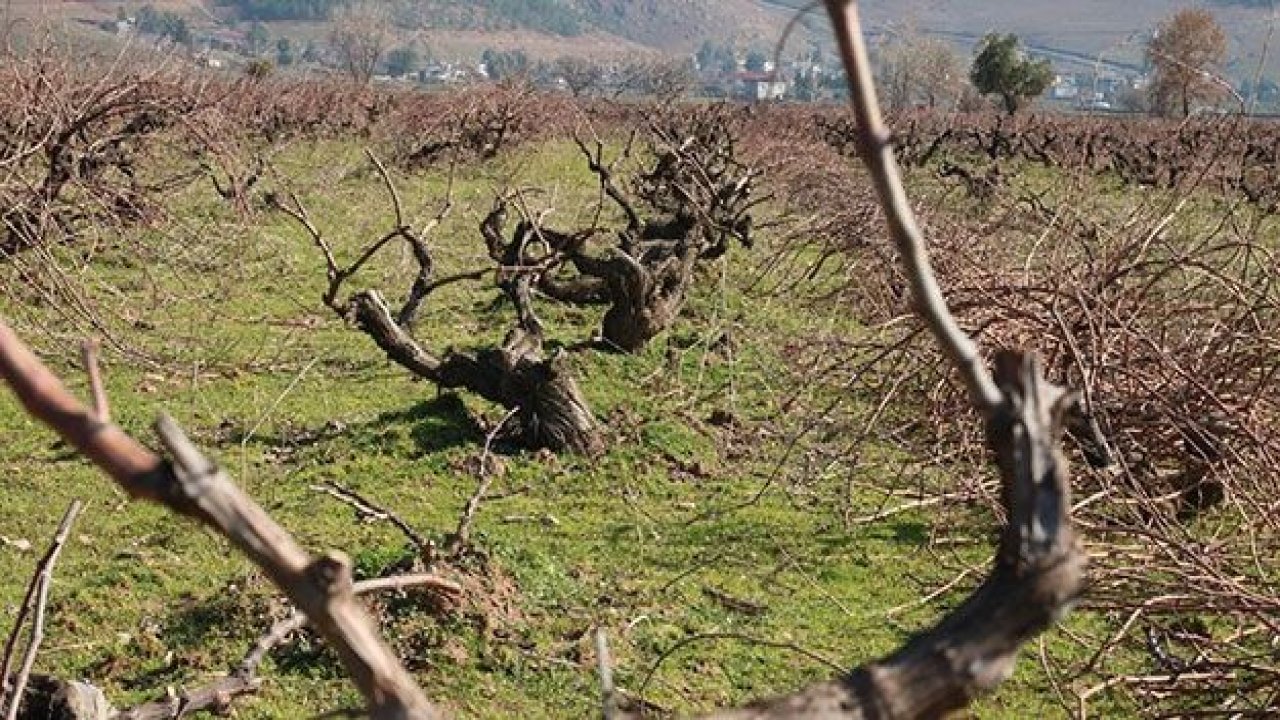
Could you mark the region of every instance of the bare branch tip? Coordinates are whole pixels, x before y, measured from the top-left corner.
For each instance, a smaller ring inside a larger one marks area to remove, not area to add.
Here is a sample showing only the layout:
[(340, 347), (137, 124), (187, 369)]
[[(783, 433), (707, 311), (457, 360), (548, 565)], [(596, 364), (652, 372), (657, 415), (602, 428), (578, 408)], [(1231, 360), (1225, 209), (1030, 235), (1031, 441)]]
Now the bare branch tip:
[(103, 384), (99, 361), (100, 343), (95, 339), (85, 339), (81, 346), (83, 364), (89, 379), (91, 397), (93, 405), (93, 413), (97, 421), (103, 423), (110, 423), (110, 411), (108, 399)]

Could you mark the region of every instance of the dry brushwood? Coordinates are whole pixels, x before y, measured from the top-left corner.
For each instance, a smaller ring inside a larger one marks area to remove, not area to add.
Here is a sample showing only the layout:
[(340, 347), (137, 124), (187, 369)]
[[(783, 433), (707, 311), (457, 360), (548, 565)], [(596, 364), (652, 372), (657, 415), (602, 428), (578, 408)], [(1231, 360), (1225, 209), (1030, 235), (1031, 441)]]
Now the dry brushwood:
[[(451, 349), (440, 357), (423, 346), (411, 333), (422, 304), (435, 290), (447, 284), (485, 277), (482, 271), (435, 279), (435, 263), (426, 239), (452, 209), (451, 190), (436, 216), (422, 229), (415, 228), (404, 220), (400, 197), (384, 165), (369, 153), (393, 201), (396, 226), (363, 250), (357, 260), (347, 267), (340, 267), (329, 243), (296, 196), (291, 196), (288, 205), (273, 195), (273, 203), (304, 227), (325, 258), (329, 284), (322, 301), (339, 316), (354, 323), (382, 349), (389, 358), (417, 376), (430, 381), (443, 389), (465, 389), (487, 400), (517, 411), (514, 437), (527, 446), (595, 455), (603, 451), (603, 440), (596, 421), (574, 379), (566, 358), (558, 354), (547, 357), (543, 349), (543, 329), (533, 312), (531, 288), (527, 283), (504, 283), (504, 290), (518, 310), (518, 320), (499, 346), (470, 353)], [(407, 243), (417, 264), (417, 275), (400, 310), (395, 314), (378, 290), (363, 290), (341, 299), (343, 285), (378, 252), (396, 239)]]
[(1066, 464), (1059, 447), (1064, 416), (1076, 397), (1044, 380), (1034, 356), (1006, 351), (997, 356), (995, 378), (987, 373), (975, 345), (955, 323), (935, 281), (922, 238), (900, 182), (889, 136), (880, 117), (855, 5), (845, 0), (826, 0), (849, 77), (857, 120), (859, 155), (868, 168), (888, 217), (890, 235), (907, 265), (917, 309), (968, 388), (970, 399), (985, 420), (987, 440), (1001, 471), (1003, 505), (1008, 517), (992, 572), (976, 592), (932, 629), (914, 638), (904, 648), (841, 679), (793, 695), (721, 715), (727, 718), (933, 718), (967, 705), (977, 694), (991, 689), (1010, 675), (1017, 650), (1035, 635), (1053, 625), (1073, 605), (1083, 588), (1085, 556), (1072, 529), (1070, 491)]
[(87, 226), (138, 221), (152, 212), (151, 199), (161, 185), (150, 184), (138, 171), (138, 159), (150, 151), (160, 133), (206, 106), (202, 91), (186, 78), (162, 68), (140, 72), (123, 70), (117, 65), (85, 74), (82, 67), (60, 60), (50, 51), (36, 51), (23, 56), (4, 51), (5, 67), (0, 72), (0, 166), (6, 173), (0, 185), (0, 259), (52, 242), (72, 242)]
[[(925, 215), (934, 263), (958, 321), (984, 346), (1036, 346), (1048, 379), (1080, 390), (1083, 401), (1067, 422), (1068, 441), (1088, 464), (1076, 479), (1076, 523), (1090, 538), (1090, 591), (1082, 606), (1095, 628), (1046, 644), (1043, 658), (1065, 712), (1084, 718), (1100, 704), (1148, 716), (1274, 716), (1280, 707), (1280, 597), (1273, 568), (1280, 549), (1276, 464), (1280, 454), (1280, 363), (1275, 352), (1280, 331), (1280, 274), (1276, 273), (1274, 192), (1276, 127), (1256, 119), (1202, 118), (1176, 123), (1135, 119), (1023, 115), (1015, 118), (914, 113), (894, 118), (894, 140), (910, 145), (899, 157), (905, 164), (930, 163), (930, 170), (957, 166), (977, 182), (998, 165), (1001, 179), (960, 200), (953, 188)], [(842, 431), (813, 463), (835, 462), (847, 473), (845, 522), (869, 522), (927, 506), (939, 515), (971, 517), (976, 507), (999, 512), (994, 485), (976, 471), (988, 453), (968, 415), (969, 398), (902, 299), (899, 279), (882, 267), (879, 232), (869, 242), (847, 244), (836, 260), (845, 264), (809, 287), (847, 301), (866, 332), (816, 339), (800, 351), (798, 384), (811, 385), (816, 375), (844, 389), (851, 365), (858, 398), (881, 404), (872, 411), (852, 403), (821, 413), (821, 421)], [(857, 471), (859, 452), (881, 451), (887, 442), (918, 458), (899, 476), (864, 482)], [(946, 567), (937, 595), (964, 581), (972, 567)], [(849, 121), (840, 134), (846, 155), (855, 156), (857, 122)], [(964, 537), (963, 523), (932, 538), (940, 547)], [(921, 470), (931, 462), (956, 469), (945, 478)], [(883, 500), (882, 507), (865, 508), (864, 487)], [(1022, 168), (1042, 164), (1053, 169), (1023, 176)], [(832, 275), (838, 291), (821, 285)]]
[(125, 50), (116, 58), (71, 58), (54, 33), (23, 47), (0, 47), (0, 281), (6, 296), (17, 303), (19, 313), (32, 308), (54, 308), (57, 320), (40, 323), (44, 336), (61, 342), (90, 333), (139, 362), (155, 363), (157, 357), (140, 337), (125, 341), (126, 328), (136, 319), (136, 311), (113, 297), (119, 287), (96, 267), (105, 251), (117, 251), (142, 267), (165, 252), (166, 235), (142, 231), (178, 219), (168, 214), (174, 192), (197, 178), (193, 162), (174, 147), (181, 145), (185, 130), (214, 103), (203, 77), (169, 61), (142, 65)]
[(532, 85), (516, 82), (483, 89), (470, 88), (464, 93), (441, 93), (430, 96), (405, 98), (393, 122), (402, 129), (392, 141), (403, 148), (396, 154), (396, 164), (411, 170), (460, 159), (486, 161), (524, 140), (535, 127), (537, 133), (557, 124), (554, 115), (556, 109), (567, 115), (567, 109), (554, 107), (560, 103), (554, 98), (536, 96)]
[(1033, 357), (1007, 352), (998, 358), (995, 381), (1003, 400), (989, 411), (987, 426), (988, 442), (996, 456), (1004, 488), (1003, 503), (1009, 519), (1001, 537), (994, 568), (985, 582), (962, 604), (932, 629), (913, 638), (906, 646), (885, 658), (858, 669), (839, 680), (809, 688), (803, 692), (723, 714), (716, 718), (935, 718), (967, 705), (975, 696), (992, 689), (1011, 674), (1018, 648), (1053, 624), (1073, 605), (1083, 586), (1085, 557), (1071, 526), (1069, 480), (1059, 446), (1063, 415), (1073, 397), (1044, 380)]
[[(1084, 605), (1099, 628), (1050, 645), (1046, 662), (1061, 682), (1066, 711), (1084, 715), (1100, 702), (1161, 716), (1210, 709), (1274, 715), (1280, 679), (1274, 654), (1280, 598), (1270, 573), (1280, 545), (1276, 508), (1277, 408), (1277, 283), (1271, 228), (1257, 229), (1266, 211), (1239, 201), (1210, 210), (1185, 202), (1183, 192), (1128, 194), (1119, 213), (1115, 196), (1082, 204), (1079, 175), (1031, 193), (1011, 174), (1009, 183), (961, 219), (945, 210), (928, 218), (940, 231), (932, 251), (958, 320), (986, 345), (1038, 344), (1046, 374), (1053, 382), (1080, 388), (1088, 412), (1069, 416), (1068, 434), (1091, 468), (1078, 476), (1076, 522), (1089, 532), (1093, 562), (1089, 596)], [(973, 470), (987, 455), (967, 417), (965, 389), (940, 365), (940, 356), (888, 290), (893, 283), (867, 248), (850, 246), (842, 298), (856, 297), (857, 319), (876, 330), (840, 346), (837, 340), (814, 343), (802, 365), (842, 371), (856, 361), (860, 395), (912, 409), (911, 420), (849, 406), (822, 416), (824, 421), (850, 431), (821, 453), (853, 471), (858, 453), (888, 443), (959, 469), (960, 484), (921, 474), (881, 480), (870, 488), (887, 506), (844, 515), (861, 523), (922, 506), (961, 516), (996, 503), (992, 486)], [(820, 369), (798, 375), (805, 382), (827, 373)], [(937, 539), (944, 544), (963, 531), (952, 530)], [(847, 490), (850, 505), (864, 502)], [(883, 396), (864, 389), (877, 384)]]
[[(991, 574), (975, 593), (931, 630), (916, 637), (898, 651), (839, 680), (720, 715), (726, 717), (932, 718), (962, 707), (1009, 676), (1019, 647), (1060, 619), (1082, 592), (1085, 559), (1073, 529), (1067, 467), (1058, 446), (1064, 418), (1076, 397), (1044, 379), (1034, 356), (1011, 351), (997, 354), (994, 377), (988, 373), (975, 344), (956, 325), (938, 287), (898, 178), (889, 138), (880, 120), (855, 7), (845, 0), (825, 0), (839, 39), (858, 115), (858, 143), (888, 217), (891, 235), (904, 258), (917, 308), (966, 385), (971, 401), (984, 419), (988, 441), (1000, 470), (1007, 519)], [(436, 712), (380, 639), (354, 599), (348, 566), (336, 557), (313, 560), (188, 442), (172, 422), (162, 417), (158, 430), (174, 461), (165, 463), (113, 425), (96, 419), (82, 407), (4, 324), (0, 322), (0, 372), (32, 415), (47, 423), (134, 496), (153, 500), (219, 529), (262, 568), (333, 645), (376, 718), (431, 718)], [(367, 249), (352, 267), (341, 269), (326, 241), (297, 203), (288, 211), (306, 227), (325, 256), (331, 283), (324, 301), (337, 312), (354, 317), (398, 361), (443, 385), (450, 360), (432, 357), (408, 335), (414, 309), (431, 290), (432, 261), (423, 237), (402, 221), (399, 201), (384, 168), (378, 165), (397, 206), (397, 228)], [(397, 238), (407, 241), (419, 263), (420, 274), (398, 319), (376, 293), (360, 293), (343, 303), (337, 299), (343, 283), (379, 249)], [(540, 346), (540, 328), (528, 304), (530, 283), (508, 283), (509, 293), (521, 312), (516, 342)], [(669, 221), (694, 223), (700, 233), (737, 233), (735, 226), (680, 216), (677, 209)], [(643, 191), (677, 199), (690, 188), (679, 184)], [(717, 252), (705, 234), (696, 242), (699, 254)], [(622, 241), (644, 246), (640, 225), (628, 224), (635, 234)], [(603, 679), (606, 711), (613, 712), (611, 682)]]
[[(1280, 154), (1276, 125), (1234, 115), (1193, 117), (1177, 120), (1124, 117), (1101, 117), (1027, 113), (1015, 116), (987, 113), (958, 114), (914, 111), (891, 118), (899, 160), (907, 167), (920, 167), (936, 159), (959, 158), (1023, 161), (1057, 169), (1078, 170), (1119, 180), (1126, 185), (1151, 188), (1176, 189), (1196, 185), (1212, 188), (1224, 197), (1245, 200), (1266, 214), (1280, 212), (1280, 197), (1277, 193), (1277, 158)], [(850, 119), (822, 117), (817, 121), (825, 141), (845, 156), (856, 155), (856, 128)]]

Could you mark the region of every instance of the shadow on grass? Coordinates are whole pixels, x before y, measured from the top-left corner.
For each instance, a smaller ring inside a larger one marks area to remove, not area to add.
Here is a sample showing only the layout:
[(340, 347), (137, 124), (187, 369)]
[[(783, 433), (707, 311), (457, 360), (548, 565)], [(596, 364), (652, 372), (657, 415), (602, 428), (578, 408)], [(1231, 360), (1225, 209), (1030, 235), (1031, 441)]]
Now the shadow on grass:
[[(289, 604), (275, 592), (257, 583), (249, 589), (244, 581), (229, 582), (214, 594), (199, 597), (189, 596), (166, 617), (158, 637), (159, 647), (172, 650), (164, 662), (141, 668), (121, 683), (134, 690), (158, 688), (216, 668), (208, 658), (228, 655), (229, 667), (235, 667), (261, 637), (287, 613)], [(389, 592), (367, 595), (366, 603), (377, 619), (384, 637), (404, 657), (410, 668), (421, 667), (407, 651), (416, 648), (424, 653), (442, 646), (449, 635), (440, 618), (446, 618), (452, 605), (446, 597), (424, 592)], [(337, 656), (312, 628), (303, 628), (279, 643), (267, 654), (274, 671), (259, 670), (261, 674), (284, 674), (316, 679), (332, 679), (346, 676)], [(416, 552), (403, 546), (394, 544), (359, 549), (353, 557), (355, 578), (364, 579), (411, 573)], [(192, 658), (204, 658), (193, 667)]]
[(478, 442), (484, 442), (483, 434), (458, 394), (444, 393), (428, 400), (419, 402), (403, 410), (387, 412), (380, 415), (367, 426), (371, 429), (386, 425), (403, 424), (410, 426), (410, 436), (422, 454), (431, 454)]
[(418, 455), (427, 455), (483, 441), (483, 434), (460, 398), (454, 393), (444, 393), (429, 399), (416, 402), (403, 409), (387, 411), (366, 422), (351, 424), (332, 419), (319, 426), (299, 426), (283, 423), (273, 432), (257, 431), (247, 437), (248, 428), (238, 422), (227, 420), (216, 431), (216, 442), (223, 446), (247, 445), (256, 447), (286, 460), (297, 449), (342, 440), (349, 444), (353, 450), (363, 452), (383, 451), (389, 446), (408, 441)]
[(922, 546), (927, 544), (930, 534), (930, 527), (926, 523), (914, 521), (901, 521), (891, 524), (892, 539), (899, 543), (914, 546)]
[(257, 633), (265, 632), (271, 622), (271, 596), (257, 591), (250, 591), (233, 582), (227, 584), (218, 592), (208, 597), (198, 598), (187, 596), (163, 623), (160, 639), (168, 648), (195, 649), (204, 647), (215, 641), (244, 641), (246, 651)]
[[(251, 650), (256, 640), (266, 633), (279, 618), (283, 607), (280, 600), (272, 594), (238, 588), (236, 584), (229, 584), (218, 593), (197, 599), (191, 597), (166, 618), (159, 638), (163, 645), (185, 655), (197, 654), (213, 651), (220, 646), (230, 652), (231, 664), (237, 665), (245, 653)], [(339, 677), (343, 673), (338, 659), (310, 629), (303, 629), (278, 645), (269, 655), (278, 671), (310, 677)], [(185, 670), (178, 664), (169, 664), (165, 666), (145, 670), (124, 682), (127, 687), (142, 688), (156, 687), (182, 676)]]

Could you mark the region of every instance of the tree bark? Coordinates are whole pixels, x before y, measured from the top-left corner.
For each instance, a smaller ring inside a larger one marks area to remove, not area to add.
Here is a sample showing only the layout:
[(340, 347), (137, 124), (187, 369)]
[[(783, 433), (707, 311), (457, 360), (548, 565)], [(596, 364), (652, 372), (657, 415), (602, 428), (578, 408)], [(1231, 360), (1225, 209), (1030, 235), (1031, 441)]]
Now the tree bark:
[(198, 451), (172, 420), (162, 415), (155, 426), (172, 459), (163, 460), (113, 424), (101, 421), (83, 406), (0, 319), (0, 373), (31, 416), (41, 420), (118, 483), (132, 497), (150, 500), (217, 530), (268, 576), (312, 622), (337, 655), (366, 700), (370, 715), (378, 720), (410, 720), (437, 717), (437, 712), (378, 633), (373, 620), (353, 596), (349, 561), (338, 553), (313, 558), (255, 502), (242, 492), (223, 471)]
[(523, 445), (595, 455), (604, 451), (605, 444), (597, 422), (563, 358), (543, 356), (541, 332), (519, 327), (512, 329), (500, 347), (485, 349), (474, 354), (450, 350), (440, 359), (422, 347), (393, 317), (386, 303), (376, 291), (364, 291), (351, 297), (349, 313), (356, 323), (391, 359), (415, 374), (446, 389), (466, 389), (490, 401), (508, 408), (517, 408), (517, 437)]

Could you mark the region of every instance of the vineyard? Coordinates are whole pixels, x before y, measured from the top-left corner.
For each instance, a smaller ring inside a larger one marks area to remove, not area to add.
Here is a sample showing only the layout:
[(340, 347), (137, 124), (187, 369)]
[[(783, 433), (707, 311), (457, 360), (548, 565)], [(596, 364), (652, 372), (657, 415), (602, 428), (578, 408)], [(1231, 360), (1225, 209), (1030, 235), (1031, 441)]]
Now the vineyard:
[[(93, 424), (54, 436), (7, 393), (0, 399), (2, 700), (23, 717), (107, 717), (55, 714), (69, 696), (124, 709), (115, 718), (175, 718), (192, 711), (303, 718), (372, 704), (353, 631), (367, 613), (400, 667), (370, 674), (459, 717), (585, 717), (609, 707), (655, 717), (713, 711), (804, 688), (906, 645), (946, 614), (953, 627), (986, 595), (1008, 591), (1022, 609), (1036, 542), (1087, 563), (1083, 592), (1057, 598), (1012, 647), (1025, 642), (1013, 677), (972, 707), (978, 717), (1265, 717), (1280, 712), (1280, 124), (1206, 115), (1185, 121), (912, 112), (887, 119), (914, 213), (958, 327), (981, 347), (991, 389), (1040, 410), (1052, 432), (1002, 422), (915, 300), (920, 280), (898, 257), (866, 122), (842, 107), (618, 102), (541, 93), (515, 83), (435, 93), (356, 87), (348, 81), (228, 77), (175, 61), (74, 62), (56, 45), (11, 54), (0, 68), (0, 345), (20, 337), (79, 397), (94, 399)], [(105, 440), (164, 473), (214, 489), (181, 498), (153, 475), (112, 471), (116, 488), (75, 451)], [(271, 571), (271, 553), (235, 534), (274, 519), (298, 572)], [(32, 651), (23, 701), (9, 697), (19, 637)], [(1029, 520), (1016, 467), (1051, 486)], [(305, 604), (306, 593), (347, 579), (349, 602)], [(1069, 495), (1052, 434), (1064, 426)], [(38, 642), (18, 631), (38, 609)], [(68, 404), (51, 414), (54, 429), (74, 415)]]

